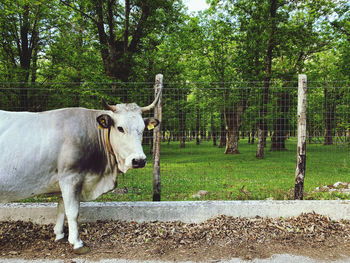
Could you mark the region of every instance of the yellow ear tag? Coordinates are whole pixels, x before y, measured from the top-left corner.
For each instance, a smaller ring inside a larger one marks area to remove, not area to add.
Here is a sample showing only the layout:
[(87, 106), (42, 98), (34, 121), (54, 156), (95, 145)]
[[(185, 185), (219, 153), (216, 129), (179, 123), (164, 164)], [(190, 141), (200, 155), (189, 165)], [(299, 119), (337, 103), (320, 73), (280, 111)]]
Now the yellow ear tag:
[(148, 130), (150, 130), (154, 129), (155, 125), (154, 127), (154, 124), (150, 123), (147, 125)]

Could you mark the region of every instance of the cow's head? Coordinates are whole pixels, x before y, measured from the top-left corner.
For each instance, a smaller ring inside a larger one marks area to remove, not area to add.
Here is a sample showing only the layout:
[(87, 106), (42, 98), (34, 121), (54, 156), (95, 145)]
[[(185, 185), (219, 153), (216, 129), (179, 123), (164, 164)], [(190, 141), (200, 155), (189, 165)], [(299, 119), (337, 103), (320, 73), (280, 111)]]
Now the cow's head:
[(128, 169), (135, 168), (143, 168), (146, 164), (146, 156), (143, 151), (142, 144), (142, 135), (146, 126), (150, 129), (156, 127), (160, 122), (154, 118), (150, 118), (142, 119), (142, 113), (148, 111), (154, 107), (158, 101), (160, 95), (160, 91), (157, 97), (152, 104), (146, 107), (140, 107), (134, 103), (126, 104), (108, 105), (103, 99), (103, 106), (108, 112), (97, 117), (97, 121), (100, 127), (106, 130), (106, 140), (109, 140), (107, 147), (112, 147), (108, 150), (113, 153), (117, 160), (119, 170), (125, 173)]

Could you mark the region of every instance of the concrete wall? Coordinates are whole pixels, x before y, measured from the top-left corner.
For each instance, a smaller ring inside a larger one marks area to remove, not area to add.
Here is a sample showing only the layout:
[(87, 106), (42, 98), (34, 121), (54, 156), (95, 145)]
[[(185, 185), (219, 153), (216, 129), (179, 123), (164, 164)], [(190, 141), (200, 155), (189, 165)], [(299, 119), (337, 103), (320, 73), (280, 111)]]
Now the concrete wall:
[[(315, 212), (329, 217), (336, 220), (343, 219), (350, 219), (350, 201), (331, 200), (329, 201), (205, 201), (161, 202), (113, 202), (99, 203), (93, 202), (81, 203), (80, 222), (93, 222), (99, 220), (117, 220), (143, 222), (158, 221), (180, 221), (188, 223), (199, 223), (216, 216), (220, 215), (224, 215), (236, 217), (286, 217), (297, 216), (303, 213)], [(11, 203), (9, 204), (0, 204), (0, 221), (15, 221), (19, 220), (32, 222), (42, 224), (55, 223), (57, 203), (24, 204), (20, 203)]]

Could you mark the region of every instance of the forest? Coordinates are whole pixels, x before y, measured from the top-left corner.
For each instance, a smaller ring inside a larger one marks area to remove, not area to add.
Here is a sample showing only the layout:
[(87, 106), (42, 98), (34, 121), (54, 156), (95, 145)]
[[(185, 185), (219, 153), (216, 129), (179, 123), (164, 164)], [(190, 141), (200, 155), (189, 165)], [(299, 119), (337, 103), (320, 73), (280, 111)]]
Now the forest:
[(163, 115), (163, 140), (179, 141), (179, 147), (185, 147), (187, 142), (192, 140), (199, 144), (204, 140), (212, 140), (213, 145), (225, 148), (225, 154), (239, 154), (239, 138), (248, 138), (249, 143), (257, 142), (256, 158), (264, 158), (267, 137), (271, 139), (269, 151), (286, 151), (286, 139), (296, 134), (296, 100), (298, 74), (306, 74), (308, 79), (308, 142), (329, 145), (338, 143), (350, 145), (350, 3), (346, 0), (207, 0), (209, 9), (196, 13), (189, 13), (183, 0), (1, 0), (0, 8), (0, 110), (43, 111), (63, 107), (78, 107), (101, 108), (101, 97), (106, 98), (110, 103), (135, 102), (141, 105), (152, 101), (155, 74), (164, 74)]

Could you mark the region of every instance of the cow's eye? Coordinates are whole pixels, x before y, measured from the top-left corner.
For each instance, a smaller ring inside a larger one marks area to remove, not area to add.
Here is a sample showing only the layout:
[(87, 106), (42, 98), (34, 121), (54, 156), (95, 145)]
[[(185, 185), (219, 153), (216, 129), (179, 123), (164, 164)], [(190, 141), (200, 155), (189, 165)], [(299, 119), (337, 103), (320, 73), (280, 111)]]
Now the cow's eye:
[(124, 129), (123, 128), (119, 126), (118, 128), (117, 126), (117, 128), (119, 132), (124, 133)]

